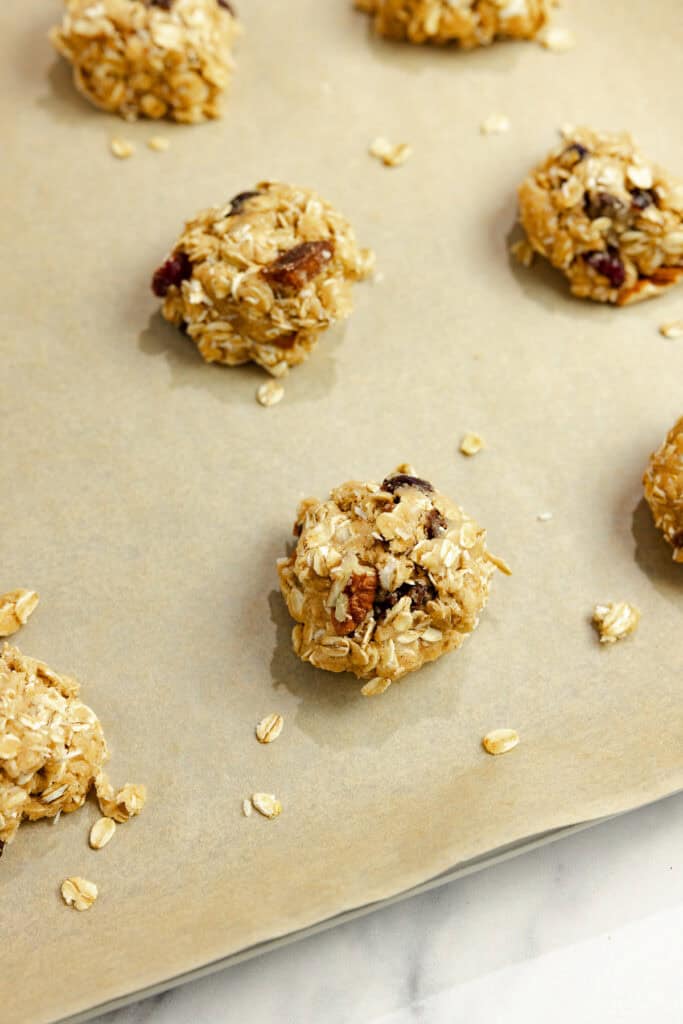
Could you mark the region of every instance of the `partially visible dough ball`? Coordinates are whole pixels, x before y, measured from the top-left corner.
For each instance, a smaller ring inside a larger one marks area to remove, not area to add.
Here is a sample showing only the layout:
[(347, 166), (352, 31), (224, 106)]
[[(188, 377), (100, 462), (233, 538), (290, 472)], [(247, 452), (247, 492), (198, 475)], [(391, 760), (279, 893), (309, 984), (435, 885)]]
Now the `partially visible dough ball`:
[(405, 40), (415, 44), (444, 44), (456, 42), (465, 49), (488, 45), (498, 38), (534, 38), (547, 23), (553, 0), (456, 0), (382, 0), (356, 0), (356, 7), (372, 15), (374, 29), (379, 34), (392, 39)]
[(294, 554), (278, 563), (280, 586), (290, 614), (297, 623), (292, 635), (295, 654), (317, 667), (334, 672), (348, 671), (371, 682), (363, 692), (382, 692), (391, 682), (456, 648), (477, 625), (487, 598), (495, 566), (510, 571), (487, 551), (484, 530), (428, 482), (414, 476), (411, 467), (403, 465), (380, 484), (350, 481), (332, 491), (328, 500), (306, 499), (299, 507), (294, 531), (299, 536)]
[(655, 523), (673, 549), (673, 560), (683, 564), (683, 415), (670, 430), (664, 443), (651, 457), (643, 479), (645, 497), (650, 507)]
[(76, 87), (95, 105), (131, 120), (141, 116), (156, 119), (167, 117), (180, 122), (193, 123), (220, 116), (220, 100), (230, 81), (233, 69), (232, 46), (240, 30), (233, 8), (226, 0), (66, 0), (66, 9), (61, 24), (52, 30), (51, 39), (55, 47), (72, 65)]
[(523, 182), (519, 190), (520, 219), (532, 250), (545, 257), (568, 278), (572, 293), (583, 298), (624, 305), (652, 297), (671, 287), (683, 277), (683, 184), (647, 159), (626, 133), (600, 133), (587, 128), (565, 129), (563, 141)]
[(94, 712), (77, 698), (79, 686), (74, 680), (56, 674), (41, 662), (25, 656), (5, 643), (0, 656), (0, 845), (12, 839), (23, 818), (34, 820), (76, 810), (83, 804), (89, 790), (107, 757), (107, 747), (101, 726)]
[(375, 255), (358, 247), (353, 230), (345, 218), (312, 190), (264, 181), (251, 190), (238, 195), (225, 205), (205, 210), (187, 224), (166, 262), (156, 271), (152, 284), (153, 292), (164, 299), (162, 316), (186, 331), (206, 361), (237, 365), (253, 360), (277, 377), (306, 359), (320, 334), (336, 321), (348, 317), (352, 311), (351, 284), (370, 275)]

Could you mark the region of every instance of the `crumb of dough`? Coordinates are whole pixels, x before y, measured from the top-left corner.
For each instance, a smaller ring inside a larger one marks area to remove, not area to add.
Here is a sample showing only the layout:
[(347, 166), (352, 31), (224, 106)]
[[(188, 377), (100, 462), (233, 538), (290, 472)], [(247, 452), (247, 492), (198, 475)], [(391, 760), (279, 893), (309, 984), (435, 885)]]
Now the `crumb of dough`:
[(17, 632), (26, 622), (39, 603), (39, 596), (37, 592), (25, 589), (16, 589), (0, 596), (0, 637), (8, 637)]
[(372, 143), (369, 148), (369, 154), (381, 161), (386, 167), (396, 167), (405, 163), (412, 154), (413, 150), (411, 145), (407, 143), (401, 143), (393, 144), (382, 137), (377, 137)]
[(352, 312), (351, 285), (372, 275), (375, 254), (358, 247), (351, 225), (336, 209), (311, 190), (273, 182), (263, 182), (236, 196), (225, 205), (205, 210), (188, 222), (165, 262), (155, 272), (151, 288), (163, 301), (162, 316), (185, 331), (206, 361), (237, 365), (253, 360), (277, 378), (305, 360), (316, 344), (321, 334), (336, 321), (346, 319)]
[(464, 49), (486, 46), (501, 38), (534, 39), (546, 25), (555, 0), (479, 0), (459, 0), (458, 4), (450, 0), (355, 0), (356, 8), (371, 15), (373, 28), (376, 33), (387, 38), (407, 41), (413, 44), (457, 44)]
[(667, 322), (660, 325), (659, 330), (662, 336), (671, 340), (683, 337), (683, 319), (679, 320)]
[(468, 432), (463, 438), (460, 447), (460, 452), (469, 457), (473, 456), (482, 450), (485, 446), (484, 439), (476, 433), (472, 432)]
[(646, 500), (651, 510), (654, 522), (672, 548), (674, 561), (683, 564), (683, 415), (671, 429), (660, 448), (652, 454), (643, 478), (644, 492)]
[[(610, 133), (566, 126), (561, 144), (531, 172), (518, 189), (520, 220), (530, 247), (566, 275), (573, 295), (623, 306), (661, 294), (683, 278), (683, 183), (650, 161), (626, 133)], [(527, 257), (527, 251), (516, 246), (517, 254)]]
[(624, 638), (635, 631), (640, 620), (641, 614), (639, 609), (630, 603), (621, 601), (595, 605), (593, 616), (593, 622), (599, 634), (600, 642), (604, 644), (612, 644)]
[(279, 559), (278, 568), (281, 590), (295, 624), (292, 637), (295, 654), (316, 667), (334, 672), (348, 671), (367, 681), (362, 693), (368, 697), (385, 691), (391, 682), (458, 647), (476, 627), (487, 600), (495, 565), (505, 573), (507, 566), (487, 550), (485, 531), (456, 504), (403, 464), (381, 483), (350, 481), (333, 490), (328, 500), (306, 499), (300, 504), (295, 524), (296, 550), (289, 558)]
[(492, 113), (480, 124), (480, 132), (484, 135), (501, 134), (509, 132), (511, 127), (510, 119), (506, 115), (498, 113)]
[(167, 118), (186, 123), (194, 123), (220, 116), (222, 97), (229, 85), (233, 70), (232, 47), (242, 28), (227, 0), (150, 0), (144, 3), (125, 0), (67, 0), (62, 20), (49, 34), (53, 46), (71, 64), (76, 88), (97, 107), (132, 121), (141, 116), (153, 119)]
[(262, 406), (269, 407), (279, 403), (285, 395), (285, 388), (275, 379), (271, 379), (259, 386), (256, 393), (257, 400)]
[(113, 137), (110, 142), (110, 148), (113, 155), (118, 159), (122, 160), (127, 159), (134, 155), (135, 151), (135, 145), (130, 141), (120, 137)]

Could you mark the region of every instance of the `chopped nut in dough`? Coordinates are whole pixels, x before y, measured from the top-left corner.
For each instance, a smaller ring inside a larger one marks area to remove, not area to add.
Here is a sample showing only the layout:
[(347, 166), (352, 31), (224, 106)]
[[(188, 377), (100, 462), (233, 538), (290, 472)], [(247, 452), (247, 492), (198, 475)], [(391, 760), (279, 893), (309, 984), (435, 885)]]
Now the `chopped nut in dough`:
[(456, 0), (366, 0), (355, 0), (356, 7), (372, 16), (374, 31), (390, 39), (406, 40), (414, 44), (443, 44), (456, 43), (465, 49), (488, 45), (500, 38), (534, 39), (547, 23), (554, 0)]
[(504, 728), (491, 731), (483, 738), (482, 743), (486, 751), (490, 754), (495, 756), (503, 754), (511, 750), (519, 744), (519, 734), (513, 729), (508, 729)]
[(33, 590), (17, 589), (6, 593), (0, 596), (0, 637), (8, 637), (17, 632), (27, 621), (39, 602), (39, 595)]
[(381, 693), (395, 680), (461, 645), (467, 635), (475, 629), (487, 599), (495, 564), (504, 572), (510, 570), (487, 550), (485, 531), (427, 481), (415, 476), (411, 466), (401, 465), (380, 484), (351, 481), (333, 490), (327, 502), (308, 499), (299, 506), (294, 532), (298, 538), (295, 554), (278, 562), (281, 590), (295, 624), (292, 637), (295, 654), (319, 668), (334, 672), (349, 671), (367, 682), (362, 691), (366, 697)]
[(237, 365), (253, 360), (277, 378), (307, 358), (325, 329), (351, 315), (351, 285), (370, 276), (375, 261), (373, 252), (359, 248), (349, 222), (328, 203), (311, 190), (272, 182), (261, 182), (253, 189), (239, 194), (225, 205), (205, 210), (188, 223), (169, 256), (153, 275), (152, 290), (163, 300), (162, 313), (165, 319), (186, 331), (206, 361)]
[(520, 219), (529, 244), (567, 277), (573, 295), (622, 306), (661, 294), (683, 278), (683, 184), (646, 158), (627, 133), (615, 134), (568, 126), (561, 145), (530, 173), (519, 189)]
[(93, 905), (97, 898), (98, 894), (97, 886), (92, 882), (78, 876), (74, 876), (64, 880), (61, 886), (61, 893), (64, 903), (78, 911), (86, 911)]
[(683, 564), (683, 415), (671, 429), (662, 445), (651, 457), (643, 478), (645, 498), (651, 510), (656, 527), (663, 533), (664, 537), (673, 549), (673, 558), (675, 562)]
[(378, 159), (386, 166), (391, 167), (396, 167), (402, 165), (412, 154), (412, 147), (407, 143), (392, 144), (382, 137), (377, 137), (370, 146), (369, 151), (370, 155)]
[(638, 625), (641, 615), (639, 609), (626, 602), (612, 602), (605, 604), (599, 604), (595, 606), (593, 614), (593, 621), (599, 633), (601, 644), (612, 644), (634, 632)]
[(154, 0), (144, 3), (125, 0), (66, 0), (61, 24), (52, 29), (50, 37), (55, 49), (72, 64), (75, 87), (96, 106), (131, 120), (138, 117), (174, 119), (179, 122), (192, 123), (220, 116), (221, 99), (229, 84), (233, 70), (232, 47), (240, 31), (240, 25), (226, 0)]

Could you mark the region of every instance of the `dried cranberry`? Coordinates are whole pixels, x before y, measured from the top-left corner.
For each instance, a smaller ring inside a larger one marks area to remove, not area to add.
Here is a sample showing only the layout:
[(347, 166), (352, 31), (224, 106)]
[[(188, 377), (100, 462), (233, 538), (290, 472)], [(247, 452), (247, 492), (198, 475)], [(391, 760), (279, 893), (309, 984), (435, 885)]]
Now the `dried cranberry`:
[(584, 198), (584, 208), (586, 213), (591, 219), (595, 219), (605, 216), (614, 219), (625, 212), (626, 208), (623, 202), (618, 198), (607, 192), (601, 191), (595, 193), (587, 192)]
[(155, 271), (152, 281), (152, 290), (156, 296), (163, 298), (168, 292), (170, 287), (174, 286), (178, 287), (183, 281), (189, 279), (192, 274), (192, 264), (187, 254), (181, 251), (172, 255), (165, 263)]
[(435, 508), (428, 513), (425, 524), (425, 533), (429, 539), (433, 539), (441, 535), (446, 532), (448, 524), (444, 516)]
[(683, 548), (683, 529), (673, 536), (672, 541), (674, 548)]
[(643, 210), (651, 205), (656, 204), (656, 193), (651, 189), (634, 188), (630, 192), (632, 199), (632, 205), (639, 210)]
[(587, 263), (599, 274), (607, 278), (613, 288), (619, 288), (624, 284), (626, 273), (623, 263), (616, 248), (609, 246), (606, 252), (600, 251), (587, 252), (584, 257)]
[(241, 212), (244, 205), (249, 199), (262, 194), (258, 191), (245, 191), (237, 195), (230, 200), (230, 209), (227, 216), (233, 216), (238, 214)]
[(405, 474), (399, 474), (386, 478), (381, 485), (381, 489), (389, 493), (394, 494), (397, 489), (404, 487), (414, 487), (426, 493), (430, 493), (434, 491), (432, 484), (425, 480)]
[(274, 261), (263, 268), (262, 275), (273, 287), (300, 290), (320, 273), (333, 258), (335, 249), (335, 243), (331, 240), (304, 242), (280, 254)]

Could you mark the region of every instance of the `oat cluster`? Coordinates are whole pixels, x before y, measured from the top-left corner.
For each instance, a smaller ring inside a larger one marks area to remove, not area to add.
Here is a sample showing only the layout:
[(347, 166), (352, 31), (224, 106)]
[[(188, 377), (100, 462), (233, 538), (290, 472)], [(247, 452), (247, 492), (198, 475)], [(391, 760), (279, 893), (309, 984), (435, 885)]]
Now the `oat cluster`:
[(593, 612), (593, 622), (598, 632), (601, 644), (613, 644), (627, 637), (637, 629), (641, 616), (641, 612), (636, 606), (624, 601), (596, 605)]
[(530, 247), (517, 249), (523, 262), (529, 263), (532, 250), (546, 258), (568, 278), (573, 295), (624, 306), (659, 294), (683, 278), (683, 184), (649, 161), (638, 149), (628, 134), (599, 133), (587, 128), (564, 130), (562, 143), (525, 179), (519, 190), (520, 219)]
[(94, 712), (78, 699), (79, 686), (74, 680), (58, 675), (41, 662), (25, 656), (5, 643), (0, 656), (0, 842), (11, 841), (23, 819), (34, 820), (76, 810), (84, 803), (89, 790), (107, 757), (107, 748), (102, 728)]
[(372, 16), (374, 31), (388, 38), (407, 41), (414, 44), (443, 44), (456, 43), (466, 49), (489, 45), (499, 38), (513, 38), (530, 39), (536, 37), (547, 22), (554, 0), (355, 0), (356, 7)]
[(207, 361), (238, 365), (253, 360), (277, 377), (306, 359), (321, 333), (336, 321), (348, 317), (352, 309), (351, 285), (369, 275), (375, 258), (370, 250), (359, 249), (350, 223), (314, 191), (273, 182), (263, 182), (223, 206), (207, 209), (188, 222), (165, 263), (155, 273), (152, 286), (155, 294), (164, 298), (162, 313), (167, 320), (184, 329)]
[(67, 0), (61, 24), (53, 29), (50, 36), (53, 46), (72, 64), (74, 81), (79, 91), (98, 107), (132, 120), (140, 116), (156, 119), (167, 117), (183, 123), (194, 123), (220, 116), (220, 100), (229, 84), (233, 69), (232, 48), (241, 28), (227, 0)]
[(663, 444), (651, 457), (643, 479), (645, 497), (650, 507), (655, 523), (673, 549), (673, 560), (683, 564), (683, 415), (670, 430)]
[(476, 627), (487, 598), (495, 565), (501, 565), (487, 550), (485, 532), (463, 510), (403, 464), (381, 484), (349, 481), (331, 492), (329, 500), (306, 499), (300, 504), (294, 528), (298, 538), (294, 554), (278, 563), (280, 585), (291, 616), (297, 623), (292, 633), (295, 654), (319, 668), (335, 672), (349, 671), (371, 682), (363, 689), (366, 695), (383, 692), (391, 682), (458, 647)]

